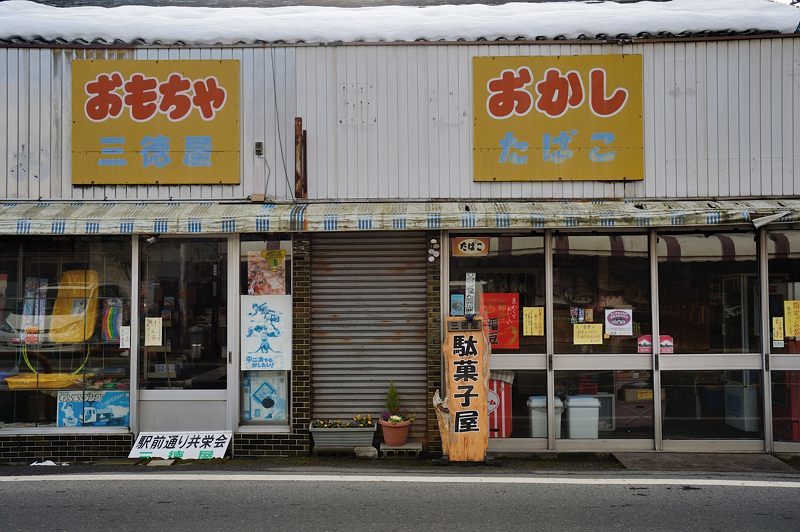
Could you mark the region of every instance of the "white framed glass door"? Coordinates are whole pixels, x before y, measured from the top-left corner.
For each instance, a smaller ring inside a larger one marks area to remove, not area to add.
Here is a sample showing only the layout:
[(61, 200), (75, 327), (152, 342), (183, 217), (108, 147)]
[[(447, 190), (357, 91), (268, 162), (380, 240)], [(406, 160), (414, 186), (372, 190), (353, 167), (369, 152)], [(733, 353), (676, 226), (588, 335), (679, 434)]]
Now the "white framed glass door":
[(231, 427), (228, 393), (233, 355), (229, 317), (232, 313), (229, 276), (230, 236), (159, 237), (139, 238), (138, 303), (138, 369), (139, 431), (177, 430), (223, 430)]
[(764, 427), (761, 313), (761, 296), (757, 240), (755, 231), (708, 231), (710, 232), (658, 233), (659, 343), (657, 347), (661, 381), (663, 450), (764, 450)]
[(800, 337), (797, 330), (800, 325), (798, 311), (800, 296), (800, 229), (787, 229), (765, 231), (768, 271), (767, 294), (768, 319), (765, 324), (769, 365), (768, 375), (770, 390), (768, 405), (772, 419), (772, 450), (776, 452), (800, 452)]
[(553, 410), (551, 414), (554, 435), (553, 448), (560, 450), (594, 450), (602, 448), (649, 450), (654, 448), (655, 409), (653, 359), (649, 348), (643, 348), (642, 343), (652, 335), (651, 274), (649, 236), (644, 232), (616, 232), (603, 235), (557, 232), (552, 237), (553, 333)]

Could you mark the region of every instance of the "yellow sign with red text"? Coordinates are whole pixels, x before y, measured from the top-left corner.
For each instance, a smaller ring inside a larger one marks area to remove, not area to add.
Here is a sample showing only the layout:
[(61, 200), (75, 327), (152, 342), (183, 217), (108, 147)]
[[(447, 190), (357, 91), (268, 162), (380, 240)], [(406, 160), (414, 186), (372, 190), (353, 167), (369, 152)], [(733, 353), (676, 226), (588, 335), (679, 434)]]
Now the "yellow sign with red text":
[(240, 182), (239, 133), (239, 62), (234, 60), (77, 60), (72, 62), (72, 183), (78, 185), (157, 184), (236, 184)]
[(594, 55), (590, 56), (473, 57), (474, 181), (642, 180), (644, 176), (642, 109), (642, 55)]

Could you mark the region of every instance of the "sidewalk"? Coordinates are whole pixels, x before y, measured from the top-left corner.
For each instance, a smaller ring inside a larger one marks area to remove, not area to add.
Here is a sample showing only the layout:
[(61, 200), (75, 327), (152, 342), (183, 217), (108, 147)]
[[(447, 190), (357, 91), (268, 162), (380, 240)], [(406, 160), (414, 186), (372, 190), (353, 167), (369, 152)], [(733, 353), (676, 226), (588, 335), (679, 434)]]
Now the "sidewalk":
[(496, 458), (489, 464), (443, 464), (439, 461), (427, 459), (396, 459), (362, 460), (345, 456), (322, 456), (253, 459), (236, 459), (189, 461), (154, 461), (121, 459), (56, 466), (0, 465), (0, 476), (94, 473), (214, 473), (257, 473), (358, 474), (503, 475), (523, 476), (563, 474), (570, 475), (635, 476), (661, 474), (668, 476), (715, 476), (800, 478), (800, 456), (776, 456), (764, 454), (658, 453), (621, 453), (605, 454), (582, 453), (528, 455), (524, 458)]

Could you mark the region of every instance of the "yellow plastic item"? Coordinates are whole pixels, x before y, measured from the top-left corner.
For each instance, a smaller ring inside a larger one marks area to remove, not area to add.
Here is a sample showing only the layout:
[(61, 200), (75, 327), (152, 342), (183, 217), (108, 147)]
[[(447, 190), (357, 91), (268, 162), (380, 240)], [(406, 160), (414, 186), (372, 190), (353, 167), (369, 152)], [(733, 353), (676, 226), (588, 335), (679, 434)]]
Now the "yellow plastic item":
[(93, 377), (93, 374), (50, 373), (51, 374), (38, 373), (29, 373), (8, 377), (5, 379), (9, 389), (14, 390), (53, 389), (62, 389), (80, 385), (85, 378)]
[(53, 308), (49, 334), (50, 341), (57, 343), (78, 343), (87, 340), (93, 335), (97, 320), (99, 283), (97, 270), (71, 270), (63, 273), (59, 285), (57, 296)]

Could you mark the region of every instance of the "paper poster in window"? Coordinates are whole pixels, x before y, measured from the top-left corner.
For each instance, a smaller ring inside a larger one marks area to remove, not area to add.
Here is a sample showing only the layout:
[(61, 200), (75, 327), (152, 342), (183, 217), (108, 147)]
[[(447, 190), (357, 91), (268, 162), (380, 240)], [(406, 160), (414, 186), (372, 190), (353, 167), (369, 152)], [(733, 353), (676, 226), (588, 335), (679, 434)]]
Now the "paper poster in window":
[(465, 298), (464, 294), (450, 294), (450, 316), (464, 316), (465, 312)]
[(800, 300), (786, 300), (784, 303), (784, 333), (785, 337), (800, 337)]
[(284, 421), (288, 419), (287, 400), (287, 371), (248, 371), (242, 375), (242, 421)]
[(129, 427), (129, 419), (130, 403), (129, 392), (89, 390), (79, 391), (59, 391), (57, 397), (57, 427), (109, 427), (113, 426), (122, 427)]
[(157, 347), (162, 346), (163, 341), (162, 334), (162, 317), (145, 317), (145, 334), (144, 343), (145, 347)]
[(282, 249), (275, 250), (248, 251), (248, 295), (266, 295), (271, 294), (282, 295), (286, 293), (286, 251)]
[(523, 336), (544, 336), (544, 307), (523, 307)]
[(610, 336), (633, 336), (633, 328), (632, 309), (605, 309), (605, 333)]
[(258, 296), (241, 296), (241, 370), (291, 370), (292, 362), (292, 300), (290, 295), (262, 295)]
[(484, 327), (492, 349), (519, 349), (519, 295), (515, 293), (484, 293), (480, 299), (480, 312), (484, 320)]
[(603, 324), (579, 324), (573, 324), (573, 345), (601, 345), (603, 342)]

